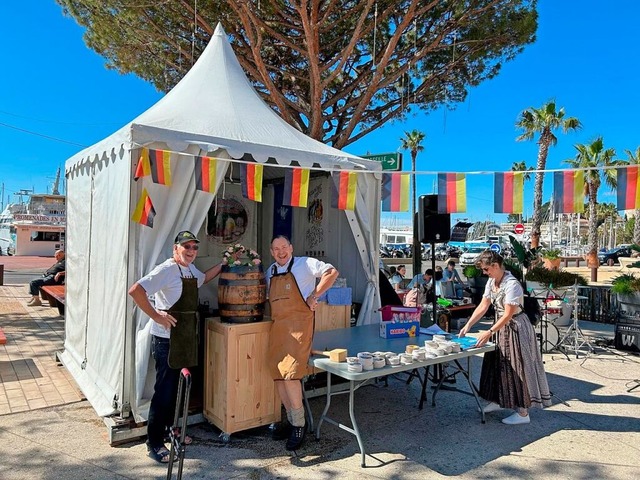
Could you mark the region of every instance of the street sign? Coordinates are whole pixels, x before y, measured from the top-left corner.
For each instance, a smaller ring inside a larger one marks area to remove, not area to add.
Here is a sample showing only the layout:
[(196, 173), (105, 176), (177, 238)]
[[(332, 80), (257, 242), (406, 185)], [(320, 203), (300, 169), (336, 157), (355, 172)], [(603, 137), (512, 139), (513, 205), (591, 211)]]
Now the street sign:
[(525, 228), (524, 225), (519, 223), (514, 226), (514, 233), (518, 234), (522, 234), (525, 232)]
[(396, 152), (392, 153), (360, 155), (360, 157), (371, 160), (381, 162), (383, 170), (388, 170), (399, 171), (402, 166), (402, 153)]
[(491, 244), (490, 249), (492, 251), (499, 254), (501, 251), (501, 246), (498, 244)]

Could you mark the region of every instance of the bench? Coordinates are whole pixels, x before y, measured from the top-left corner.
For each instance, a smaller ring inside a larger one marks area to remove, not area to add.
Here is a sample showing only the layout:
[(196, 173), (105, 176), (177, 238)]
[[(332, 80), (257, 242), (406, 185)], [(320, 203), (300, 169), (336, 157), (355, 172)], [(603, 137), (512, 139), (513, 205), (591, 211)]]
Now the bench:
[(60, 315), (64, 316), (65, 302), (65, 285), (48, 285), (40, 287), (42, 298), (50, 302), (49, 303), (51, 307), (57, 307)]
[(635, 263), (640, 261), (640, 257), (619, 257), (618, 260), (620, 264), (620, 267), (621, 271), (627, 271), (627, 269), (632, 268), (631, 265)]
[(585, 260), (583, 256), (561, 256), (560, 258), (563, 263), (563, 265), (565, 268), (569, 266), (570, 265), (568, 265), (570, 261), (575, 261), (575, 265), (578, 269), (580, 266), (580, 262), (584, 260)]

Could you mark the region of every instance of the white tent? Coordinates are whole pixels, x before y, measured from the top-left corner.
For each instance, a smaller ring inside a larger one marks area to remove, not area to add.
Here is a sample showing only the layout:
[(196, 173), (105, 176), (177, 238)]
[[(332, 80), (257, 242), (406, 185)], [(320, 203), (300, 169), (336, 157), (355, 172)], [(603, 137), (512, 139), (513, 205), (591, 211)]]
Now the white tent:
[[(320, 168), (326, 171), (347, 169), (359, 172), (355, 212), (334, 211), (344, 226), (337, 241), (340, 269), (357, 285), (362, 306), (359, 323), (376, 321), (379, 304), (377, 258), (380, 196), (380, 165), (342, 152), (307, 137), (286, 123), (261, 100), (246, 78), (227, 40), (222, 28), (218, 26), (210, 43), (188, 74), (160, 101), (137, 118), (107, 138), (71, 157), (65, 164), (68, 183), (66, 348), (60, 357), (100, 416), (132, 412), (137, 420), (147, 419), (149, 380), (149, 320), (136, 309), (127, 294), (128, 287), (171, 254), (171, 245), (176, 232), (183, 229), (199, 232), (214, 196), (195, 189), (193, 155), (206, 155), (219, 158), (224, 165), (240, 158), (272, 165), (282, 173), (284, 166), (295, 165)], [(172, 186), (157, 185), (145, 178), (134, 182), (133, 177), (142, 146), (171, 152)], [(131, 216), (144, 184), (157, 211), (154, 227), (150, 228), (131, 221)], [(224, 172), (218, 171), (216, 189), (224, 182)]]

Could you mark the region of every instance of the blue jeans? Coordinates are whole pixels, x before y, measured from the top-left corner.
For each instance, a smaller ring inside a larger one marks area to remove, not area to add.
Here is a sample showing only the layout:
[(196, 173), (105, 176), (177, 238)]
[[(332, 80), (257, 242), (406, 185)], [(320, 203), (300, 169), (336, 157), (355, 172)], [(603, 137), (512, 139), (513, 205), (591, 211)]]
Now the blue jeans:
[(179, 370), (170, 368), (168, 364), (169, 346), (169, 339), (155, 336), (152, 336), (152, 354), (155, 360), (156, 378), (153, 395), (150, 406), (148, 420), (148, 442), (151, 448), (156, 448), (164, 445), (163, 439), (167, 428), (171, 426), (174, 418), (178, 383), (180, 372)]
[(56, 282), (53, 275), (47, 275), (30, 281), (29, 287), (29, 291), (30, 295), (34, 296), (38, 296), (41, 287), (47, 285), (54, 285), (62, 282)]

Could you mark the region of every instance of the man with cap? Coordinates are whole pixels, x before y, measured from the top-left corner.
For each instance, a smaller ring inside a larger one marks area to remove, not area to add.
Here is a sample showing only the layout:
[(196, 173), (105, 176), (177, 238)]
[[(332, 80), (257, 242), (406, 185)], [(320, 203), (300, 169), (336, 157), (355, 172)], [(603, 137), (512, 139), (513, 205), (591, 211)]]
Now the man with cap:
[[(197, 365), (197, 352), (198, 346), (196, 341), (198, 296), (198, 288), (216, 277), (221, 272), (221, 264), (215, 265), (203, 273), (192, 264), (197, 255), (199, 241), (194, 234), (188, 231), (180, 231), (175, 238), (173, 248), (173, 255), (135, 283), (128, 291), (138, 307), (153, 320), (150, 331), (152, 338), (152, 354), (155, 360), (156, 378), (148, 416), (148, 438), (147, 443), (150, 457), (161, 463), (168, 463), (170, 454), (164, 444), (164, 436), (173, 419), (176, 399), (180, 368)], [(191, 437), (185, 436), (185, 444), (191, 443)], [(150, 303), (149, 296), (154, 296), (154, 303)]]

